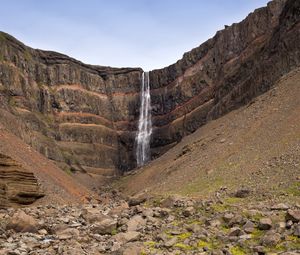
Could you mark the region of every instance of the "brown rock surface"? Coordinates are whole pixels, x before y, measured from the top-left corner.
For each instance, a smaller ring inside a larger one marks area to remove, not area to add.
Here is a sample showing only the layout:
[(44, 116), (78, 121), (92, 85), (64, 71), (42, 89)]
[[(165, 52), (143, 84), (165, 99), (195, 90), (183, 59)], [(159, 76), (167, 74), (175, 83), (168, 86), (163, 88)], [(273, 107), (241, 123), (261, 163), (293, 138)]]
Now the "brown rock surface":
[(31, 204), (37, 199), (44, 196), (44, 194), (41, 189), (36, 178), (33, 173), (26, 171), (23, 167), (10, 157), (0, 153), (0, 207), (2, 207), (14, 204)]

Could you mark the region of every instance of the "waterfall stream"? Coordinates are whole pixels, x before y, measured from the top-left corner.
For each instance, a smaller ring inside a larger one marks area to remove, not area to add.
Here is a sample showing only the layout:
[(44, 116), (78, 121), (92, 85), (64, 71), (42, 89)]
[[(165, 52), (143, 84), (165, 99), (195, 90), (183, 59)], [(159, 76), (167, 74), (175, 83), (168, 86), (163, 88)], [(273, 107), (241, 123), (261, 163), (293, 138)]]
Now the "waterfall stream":
[(136, 145), (137, 143), (136, 152), (137, 166), (142, 166), (150, 160), (150, 139), (152, 132), (151, 110), (150, 87), (149, 72), (143, 72), (141, 82), (141, 98), (140, 113), (138, 125), (138, 132), (136, 138)]

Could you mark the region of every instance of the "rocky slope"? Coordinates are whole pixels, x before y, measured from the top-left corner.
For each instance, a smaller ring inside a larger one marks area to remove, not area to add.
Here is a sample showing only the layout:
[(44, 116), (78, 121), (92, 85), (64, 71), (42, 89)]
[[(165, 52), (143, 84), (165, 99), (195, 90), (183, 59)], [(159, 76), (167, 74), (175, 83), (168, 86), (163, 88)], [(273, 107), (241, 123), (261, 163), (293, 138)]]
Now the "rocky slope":
[[(140, 100), (139, 95), (142, 69), (137, 68), (116, 68), (87, 65), (59, 53), (31, 49), (7, 34), (0, 33), (0, 122), (27, 143), (66, 170), (77, 171), (107, 175), (112, 174), (119, 170), (125, 171), (135, 167), (134, 149)], [(210, 119), (215, 118), (247, 102), (270, 88), (278, 78), (299, 65), (299, 1), (274, 0), (266, 7), (257, 10), (240, 23), (227, 27), (202, 45), (185, 54), (177, 63), (166, 68), (150, 72), (152, 109), (154, 129), (151, 144), (153, 157), (157, 157), (173, 146), (186, 135), (194, 131)]]
[(17, 206), (34, 203), (37, 204), (66, 204), (86, 202), (92, 200), (95, 194), (79, 183), (68, 173), (63, 171), (52, 162), (26, 144), (20, 139), (4, 128), (0, 125), (0, 208), (5, 207)]
[(15, 210), (0, 210), (0, 254), (7, 254), (32, 255), (45, 254), (80, 255), (84, 254), (95, 255), (107, 254), (116, 255), (204, 255), (269, 255), (273, 254), (292, 255), (300, 254), (300, 208), (291, 202), (285, 203), (280, 203), (273, 201), (250, 202), (245, 198), (230, 197), (226, 195), (219, 198), (218, 203), (211, 200), (196, 200), (175, 196), (167, 197), (154, 205), (148, 201), (143, 205), (139, 204), (144, 200), (141, 196), (130, 198), (129, 203), (119, 198), (106, 204), (87, 204), (76, 206), (60, 206), (52, 205), (26, 208)]

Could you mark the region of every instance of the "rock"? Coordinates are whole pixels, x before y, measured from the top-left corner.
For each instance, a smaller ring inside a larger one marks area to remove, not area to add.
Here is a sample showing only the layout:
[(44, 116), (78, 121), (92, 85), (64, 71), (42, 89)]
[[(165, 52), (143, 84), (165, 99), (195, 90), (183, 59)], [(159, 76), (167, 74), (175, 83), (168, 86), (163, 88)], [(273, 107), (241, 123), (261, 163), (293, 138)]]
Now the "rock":
[(73, 238), (76, 239), (79, 237), (79, 230), (72, 228), (68, 228), (60, 231), (57, 231), (57, 235), (60, 240), (65, 240)]
[(294, 229), (294, 233), (293, 231), (294, 236), (296, 236), (300, 238), (300, 224), (297, 224)]
[(8, 223), (6, 227), (7, 230), (12, 229), (17, 232), (28, 232), (35, 233), (38, 231), (39, 225), (38, 227), (38, 222), (31, 216), (22, 211), (17, 211), (8, 221)]
[(245, 223), (245, 219), (240, 215), (236, 215), (228, 222), (228, 226), (231, 227), (238, 225), (241, 225)]
[(173, 246), (177, 243), (178, 240), (177, 237), (174, 237), (172, 238), (166, 242), (164, 244), (165, 247), (169, 248)]
[(229, 230), (228, 236), (240, 236), (244, 234), (244, 233), (240, 228), (236, 227), (232, 228)]
[(286, 225), (286, 223), (284, 222), (279, 222), (275, 224), (275, 228), (277, 231), (277, 232), (281, 233), (285, 231)]
[(228, 223), (233, 219), (234, 215), (233, 213), (226, 213), (223, 217), (224, 222), (227, 223)]
[(273, 205), (271, 208), (271, 210), (288, 210), (289, 208), (289, 206), (283, 203), (278, 203), (280, 204)]
[(286, 220), (288, 221), (291, 220), (293, 222), (299, 222), (300, 220), (300, 210), (295, 210), (289, 209), (287, 212), (286, 216)]
[(142, 211), (143, 216), (148, 217), (153, 217), (154, 215), (154, 213), (152, 209), (151, 208), (147, 208)]
[(277, 245), (280, 241), (281, 239), (281, 235), (272, 230), (268, 231), (261, 239), (261, 244), (265, 246), (273, 246)]
[(249, 196), (251, 192), (251, 190), (247, 188), (244, 188), (237, 190), (234, 194), (235, 197), (240, 198), (244, 198)]
[(92, 229), (93, 233), (104, 234), (112, 234), (112, 233), (117, 227), (117, 221), (112, 219), (107, 218), (99, 222), (95, 223), (92, 227)]
[(1, 153), (0, 154), (0, 208), (19, 205), (27, 205), (31, 204), (45, 195), (43, 193), (36, 177), (33, 173), (27, 170), (19, 163), (10, 157)]
[(142, 227), (146, 225), (146, 221), (143, 217), (139, 215), (136, 215), (130, 219), (127, 223), (127, 230), (130, 231), (136, 231), (140, 229)]
[(82, 216), (87, 222), (92, 223), (99, 222), (109, 218), (108, 216), (104, 215), (100, 212), (98, 208), (85, 208), (83, 209), (82, 210)]
[(121, 243), (121, 245), (125, 244), (125, 243), (137, 241), (139, 240), (141, 234), (139, 232), (133, 231), (129, 231), (124, 233), (119, 233), (114, 236), (114, 238), (117, 242)]
[(144, 203), (148, 198), (148, 197), (147, 193), (143, 192), (139, 193), (134, 196), (130, 197), (128, 202), (129, 206), (134, 206)]
[(197, 233), (201, 232), (201, 228), (199, 224), (193, 223), (195, 224), (192, 224), (186, 227), (188, 228), (185, 228), (189, 231), (194, 232), (192, 233)]
[(118, 206), (113, 208), (109, 211), (109, 215), (112, 216), (119, 216), (125, 211), (129, 208), (129, 207), (128, 203), (124, 201), (125, 202), (123, 202)]
[(208, 220), (206, 223), (206, 225), (213, 227), (217, 227), (221, 225), (221, 223), (218, 219), (214, 219), (212, 220)]
[(272, 228), (272, 220), (269, 218), (263, 218), (259, 220), (258, 228), (261, 230), (268, 230)]
[(193, 207), (188, 207), (184, 209), (182, 213), (185, 217), (189, 217), (193, 215), (195, 212), (195, 208)]
[(115, 254), (120, 255), (118, 254), (122, 255), (141, 255), (142, 253), (142, 249), (143, 251), (142, 245), (138, 243), (130, 243), (126, 245), (122, 248)]
[(246, 232), (244, 233), (250, 234), (248, 233), (252, 233), (254, 232), (255, 224), (251, 221), (248, 220), (243, 226), (242, 229)]

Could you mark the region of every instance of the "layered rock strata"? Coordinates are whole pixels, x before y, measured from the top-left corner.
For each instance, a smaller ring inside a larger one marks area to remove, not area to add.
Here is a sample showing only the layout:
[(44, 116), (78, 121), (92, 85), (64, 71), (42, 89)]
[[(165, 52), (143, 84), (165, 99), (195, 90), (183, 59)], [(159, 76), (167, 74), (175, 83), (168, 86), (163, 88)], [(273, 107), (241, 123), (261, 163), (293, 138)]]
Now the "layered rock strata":
[(27, 171), (17, 162), (11, 158), (5, 155), (0, 154), (0, 207), (4, 207), (9, 206), (16, 204), (30, 204), (39, 198), (44, 196), (36, 178), (33, 173)]

